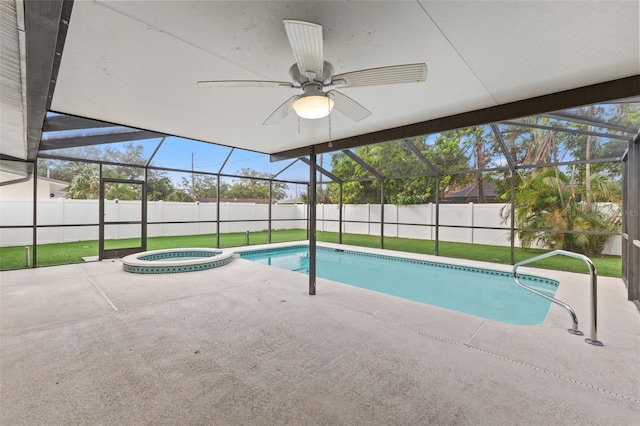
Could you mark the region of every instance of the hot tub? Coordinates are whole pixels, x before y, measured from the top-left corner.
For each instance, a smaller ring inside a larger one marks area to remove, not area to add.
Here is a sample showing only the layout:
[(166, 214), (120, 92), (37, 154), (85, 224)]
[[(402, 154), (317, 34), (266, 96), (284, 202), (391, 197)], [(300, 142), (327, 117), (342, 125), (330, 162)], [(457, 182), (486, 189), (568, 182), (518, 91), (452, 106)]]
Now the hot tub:
[(233, 251), (220, 249), (198, 248), (179, 248), (177, 249), (169, 249), (149, 251), (133, 254), (123, 258), (123, 270), (127, 272), (143, 274), (162, 274), (188, 272), (200, 271), (215, 268), (230, 263), (233, 257)]

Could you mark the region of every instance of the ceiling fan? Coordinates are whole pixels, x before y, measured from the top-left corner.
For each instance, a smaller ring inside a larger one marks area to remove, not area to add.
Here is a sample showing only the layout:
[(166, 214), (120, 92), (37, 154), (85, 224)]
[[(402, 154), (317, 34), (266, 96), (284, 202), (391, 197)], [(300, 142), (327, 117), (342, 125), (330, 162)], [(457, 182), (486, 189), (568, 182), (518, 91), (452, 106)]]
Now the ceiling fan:
[(422, 63), (399, 65), (367, 69), (333, 75), (334, 69), (332, 64), (324, 60), (322, 26), (318, 24), (299, 20), (284, 20), (285, 30), (296, 61), (288, 70), (293, 83), (276, 81), (244, 80), (197, 81), (199, 87), (274, 87), (302, 89), (302, 94), (292, 96), (282, 104), (264, 121), (263, 125), (277, 124), (287, 117), (292, 108), (299, 117), (310, 119), (326, 117), (334, 108), (356, 122), (364, 119), (372, 113), (353, 99), (334, 89), (325, 92), (325, 88), (333, 86), (343, 88), (425, 81), (427, 72), (426, 64)]

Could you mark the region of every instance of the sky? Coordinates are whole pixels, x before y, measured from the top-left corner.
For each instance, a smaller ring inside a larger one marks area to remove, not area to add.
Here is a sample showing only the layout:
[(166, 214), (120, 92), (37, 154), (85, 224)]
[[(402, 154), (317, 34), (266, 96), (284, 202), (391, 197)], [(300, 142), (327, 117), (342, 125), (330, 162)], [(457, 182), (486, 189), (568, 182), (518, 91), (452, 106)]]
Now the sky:
[[(213, 173), (217, 174), (232, 148), (175, 137), (167, 137), (155, 155), (151, 164), (158, 167), (166, 167), (187, 170), (191, 170), (193, 160), (193, 170)], [(269, 155), (239, 149), (235, 149), (229, 158), (222, 172), (224, 174), (241, 174), (241, 169), (246, 168), (265, 173), (276, 174), (295, 161), (295, 159), (275, 162), (271, 162)], [(278, 175), (278, 179), (307, 182), (309, 178), (309, 167), (302, 161), (298, 161)], [(295, 198), (302, 192), (306, 192), (306, 185), (288, 184), (287, 198)], [(145, 154), (150, 156), (160, 140), (151, 140), (143, 144), (145, 148)], [(169, 177), (177, 184), (185, 174), (168, 172)]]
[[(174, 137), (167, 137), (153, 159), (152, 166), (167, 167), (182, 169), (209, 172), (217, 174), (232, 148)], [(240, 174), (241, 169), (249, 168), (259, 172), (274, 174), (278, 173), (294, 160), (271, 162), (269, 155), (239, 149), (235, 149), (226, 163), (222, 172), (228, 174)], [(278, 178), (296, 181), (308, 181), (308, 166), (301, 162), (297, 162), (278, 176)], [(145, 146), (145, 155), (148, 150), (150, 156), (157, 145), (157, 139)]]

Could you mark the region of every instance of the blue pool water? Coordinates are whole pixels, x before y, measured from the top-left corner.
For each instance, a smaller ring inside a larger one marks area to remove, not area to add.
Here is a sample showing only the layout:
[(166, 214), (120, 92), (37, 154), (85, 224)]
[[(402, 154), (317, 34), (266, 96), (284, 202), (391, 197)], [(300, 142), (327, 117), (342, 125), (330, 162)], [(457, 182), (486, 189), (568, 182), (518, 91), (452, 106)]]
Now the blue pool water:
[[(429, 304), (507, 323), (529, 325), (542, 323), (546, 317), (550, 302), (523, 289), (516, 285), (510, 273), (486, 269), (371, 254), (347, 250), (343, 251), (318, 246), (316, 255), (317, 276), (346, 284)], [(240, 253), (242, 258), (290, 270), (308, 274), (308, 246), (296, 246), (285, 248), (258, 250)], [(551, 296), (555, 294), (558, 285), (557, 281), (529, 275), (519, 274), (521, 282)]]

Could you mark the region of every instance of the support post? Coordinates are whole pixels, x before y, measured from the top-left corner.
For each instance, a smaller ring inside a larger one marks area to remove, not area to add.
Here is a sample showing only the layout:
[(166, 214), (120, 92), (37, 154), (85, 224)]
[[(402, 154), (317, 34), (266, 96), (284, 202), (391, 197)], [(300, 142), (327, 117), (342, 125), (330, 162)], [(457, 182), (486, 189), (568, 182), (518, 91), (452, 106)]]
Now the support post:
[(306, 238), (309, 239), (309, 225), (310, 205), (310, 194), (311, 190), (310, 189), (310, 185), (307, 185), (307, 191), (308, 197), (307, 203), (306, 228)]
[(628, 300), (636, 300), (640, 299), (640, 133), (636, 138), (634, 142), (629, 144), (629, 150), (626, 162), (627, 178), (625, 195), (627, 198), (626, 208), (623, 212), (623, 219), (625, 223), (627, 236), (626, 247), (627, 253), (626, 260), (627, 276)]
[(629, 163), (628, 165), (629, 157), (629, 150), (628, 148), (622, 157), (623, 161), (622, 166), (622, 196), (621, 209), (622, 207), (621, 229), (622, 233), (621, 238), (622, 247), (621, 248), (621, 260), (622, 272), (621, 276), (627, 288), (629, 288), (628, 282), (629, 268), (628, 258), (629, 252), (629, 243), (630, 243), (628, 231), (628, 221), (625, 212), (629, 211), (628, 183), (629, 179)]
[(440, 214), (439, 205), (439, 175), (436, 175), (436, 181), (435, 196), (436, 206), (435, 229), (435, 255), (438, 256), (439, 254), (439, 212)]
[(105, 230), (104, 219), (105, 215), (104, 200), (105, 193), (104, 188), (104, 183), (102, 182), (103, 176), (103, 168), (101, 163), (99, 166), (99, 180), (100, 184), (99, 193), (99, 260), (103, 260), (105, 255), (104, 250)]
[(381, 206), (380, 221), (380, 248), (384, 250), (384, 179), (380, 179), (380, 202)]
[(221, 186), (220, 181), (221, 175), (228, 161), (236, 148), (231, 148), (221, 166), (217, 173), (217, 185), (216, 200), (217, 198), (216, 209), (217, 212), (216, 217), (216, 223), (217, 227), (216, 234), (216, 248), (220, 248), (220, 190)]
[(218, 174), (216, 184), (217, 186), (216, 199), (216, 248), (220, 249), (220, 174)]
[(33, 236), (32, 264), (32, 268), (37, 267), (37, 183), (38, 179), (37, 164), (38, 160), (36, 156), (36, 158), (33, 165), (34, 169), (32, 174), (34, 182), (33, 185), (33, 214), (32, 219), (33, 229)]
[(501, 131), (496, 123), (493, 123), (489, 125), (505, 158), (511, 174), (511, 189), (510, 206), (511, 212), (510, 216), (511, 220), (510, 229), (510, 261), (512, 265), (515, 264), (515, 251), (514, 253), (515, 240), (515, 178), (517, 170), (515, 154), (511, 153)]
[(510, 262), (512, 265), (515, 264), (515, 170), (511, 170), (511, 179), (510, 186), (511, 184), (510, 205), (511, 212), (510, 215)]
[(148, 168), (145, 165), (144, 172), (144, 181), (142, 185), (141, 192), (141, 251), (147, 251), (148, 227), (148, 220), (147, 197)]
[(343, 184), (344, 183), (340, 182), (339, 187), (339, 240), (339, 244), (342, 244), (342, 239), (343, 217)]
[(272, 180), (269, 180), (269, 184), (268, 203), (269, 201), (268, 208), (268, 243), (271, 244), (272, 240)]
[(308, 227), (309, 249), (309, 295), (316, 295), (316, 155), (313, 145), (310, 149), (310, 174), (308, 196), (309, 216)]

